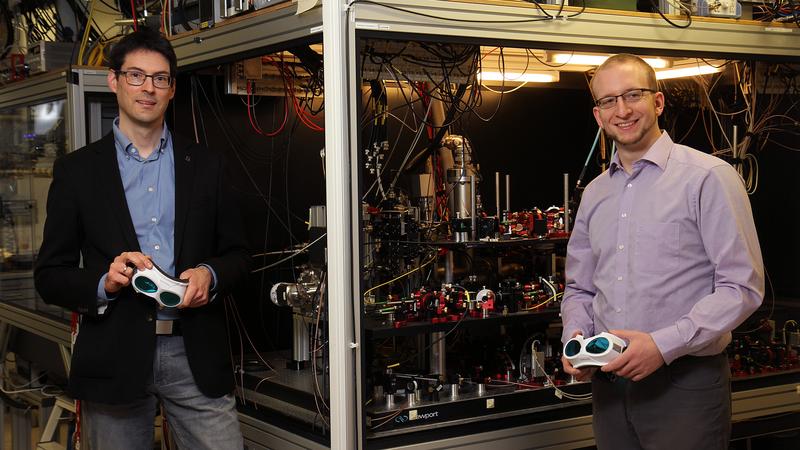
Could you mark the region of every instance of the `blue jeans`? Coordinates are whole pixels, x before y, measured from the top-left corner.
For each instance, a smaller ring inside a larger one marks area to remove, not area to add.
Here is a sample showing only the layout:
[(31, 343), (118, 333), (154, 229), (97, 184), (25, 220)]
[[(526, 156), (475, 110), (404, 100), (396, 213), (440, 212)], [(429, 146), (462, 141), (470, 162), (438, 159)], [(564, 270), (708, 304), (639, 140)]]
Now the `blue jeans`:
[(167, 418), (170, 433), (179, 449), (238, 450), (243, 449), (243, 440), (232, 394), (217, 398), (209, 398), (199, 391), (190, 370), (183, 343), (183, 338), (179, 336), (157, 336), (152, 379), (147, 388), (147, 396), (133, 403), (121, 405), (110, 405), (93, 402), (81, 402), (82, 414), (82, 444), (87, 445), (90, 450), (153, 450), (154, 422), (159, 400), (162, 404)]

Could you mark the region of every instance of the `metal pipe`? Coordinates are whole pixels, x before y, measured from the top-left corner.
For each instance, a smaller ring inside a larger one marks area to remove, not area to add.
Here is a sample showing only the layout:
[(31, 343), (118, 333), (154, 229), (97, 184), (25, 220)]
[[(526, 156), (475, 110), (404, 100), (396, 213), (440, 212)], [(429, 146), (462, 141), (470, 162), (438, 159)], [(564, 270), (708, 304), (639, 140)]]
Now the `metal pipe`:
[(309, 340), (309, 327), (306, 323), (303, 316), (295, 313), (293, 316), (293, 361), (301, 363), (309, 361), (310, 347)]
[(570, 228), (569, 200), (569, 173), (564, 173), (563, 177), (564, 213), (564, 232), (568, 233)]
[(429, 359), (430, 371), (434, 374), (446, 374), (446, 341), (444, 332), (435, 332), (430, 334), (430, 340), (435, 343), (431, 344)]
[(471, 240), (476, 242), (477, 238), (477, 228), (476, 205), (476, 182), (475, 175), (470, 175), (471, 199), (470, 211), (471, 227)]
[(500, 203), (500, 173), (496, 171), (495, 176), (495, 180), (496, 214), (499, 221), (501, 216)]
[(506, 183), (506, 211), (510, 211), (510, 182), (510, 174), (505, 175)]

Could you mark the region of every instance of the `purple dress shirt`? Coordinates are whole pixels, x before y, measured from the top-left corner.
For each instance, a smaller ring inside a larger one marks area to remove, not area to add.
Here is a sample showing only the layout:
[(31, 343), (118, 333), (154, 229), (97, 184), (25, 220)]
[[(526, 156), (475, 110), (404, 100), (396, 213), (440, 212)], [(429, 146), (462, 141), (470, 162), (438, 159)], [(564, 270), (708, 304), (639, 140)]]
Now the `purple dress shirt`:
[(568, 246), (566, 266), (566, 288), (561, 308), (564, 329), (561, 341), (566, 342), (577, 330), (587, 337), (611, 329), (629, 329), (650, 333), (667, 364), (684, 355), (713, 355), (723, 351), (731, 339), (731, 331), (761, 305), (764, 293), (764, 274), (762, 258), (748, 198), (740, 178), (730, 165), (715, 157), (673, 142), (664, 131), (642, 159), (634, 163), (630, 176), (623, 168), (615, 154), (609, 169), (586, 186)]

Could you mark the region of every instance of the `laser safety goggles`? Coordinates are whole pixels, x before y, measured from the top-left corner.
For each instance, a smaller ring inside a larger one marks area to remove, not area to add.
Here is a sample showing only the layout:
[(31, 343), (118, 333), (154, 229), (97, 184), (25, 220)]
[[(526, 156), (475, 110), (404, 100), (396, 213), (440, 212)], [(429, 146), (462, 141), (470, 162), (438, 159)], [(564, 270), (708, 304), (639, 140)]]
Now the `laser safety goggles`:
[(622, 339), (617, 336), (607, 332), (603, 332), (590, 338), (584, 338), (580, 335), (574, 337), (567, 342), (564, 347), (564, 355), (570, 362), (574, 368), (579, 368), (589, 366), (603, 366), (609, 363), (623, 352), (627, 344)]
[(189, 282), (184, 280), (170, 276), (161, 269), (157, 265), (153, 264), (153, 268), (141, 270), (135, 269), (132, 279), (132, 286), (135, 291), (155, 299), (161, 306), (169, 308), (177, 307), (181, 303)]

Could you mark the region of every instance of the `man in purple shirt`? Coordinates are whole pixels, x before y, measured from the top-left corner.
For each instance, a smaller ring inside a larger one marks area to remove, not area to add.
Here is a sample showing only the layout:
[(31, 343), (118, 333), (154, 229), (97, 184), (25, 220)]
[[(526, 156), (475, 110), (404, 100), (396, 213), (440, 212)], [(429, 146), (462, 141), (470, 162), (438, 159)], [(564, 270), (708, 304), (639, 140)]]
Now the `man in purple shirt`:
[(563, 357), (564, 370), (580, 380), (592, 380), (594, 434), (599, 449), (664, 448), (667, 444), (675, 448), (727, 449), (730, 432), (730, 374), (724, 350), (731, 339), (731, 331), (761, 305), (764, 292), (764, 270), (748, 197), (736, 171), (722, 160), (674, 142), (657, 124), (664, 107), (664, 94), (658, 91), (654, 70), (636, 55), (614, 55), (598, 68), (590, 86), (596, 105), (592, 110), (598, 123), (618, 147), (609, 168), (586, 187), (568, 246), (566, 269), (567, 285), (562, 305), (563, 343), (578, 334), (588, 337), (609, 330), (629, 343), (624, 353), (603, 368), (575, 368)]

